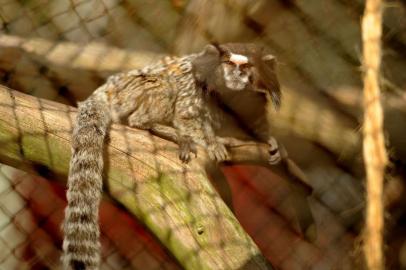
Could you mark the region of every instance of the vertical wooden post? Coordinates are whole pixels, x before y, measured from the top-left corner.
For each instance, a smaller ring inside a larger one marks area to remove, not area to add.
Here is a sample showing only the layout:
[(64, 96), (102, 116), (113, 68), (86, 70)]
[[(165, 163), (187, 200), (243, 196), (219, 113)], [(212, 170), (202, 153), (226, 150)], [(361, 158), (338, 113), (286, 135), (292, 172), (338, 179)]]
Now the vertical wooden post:
[(365, 108), (364, 115), (364, 136), (363, 145), (364, 161), (366, 166), (367, 184), (367, 202), (365, 232), (364, 249), (368, 269), (373, 270), (384, 269), (383, 242), (383, 236), (384, 218), (383, 199), (382, 195), (384, 170), (387, 162), (387, 157), (384, 142), (383, 129), (383, 112), (380, 102), (379, 73), (381, 58), (382, 11), (382, 0), (367, 0), (364, 15), (362, 21), (363, 54), (364, 64), (364, 104)]

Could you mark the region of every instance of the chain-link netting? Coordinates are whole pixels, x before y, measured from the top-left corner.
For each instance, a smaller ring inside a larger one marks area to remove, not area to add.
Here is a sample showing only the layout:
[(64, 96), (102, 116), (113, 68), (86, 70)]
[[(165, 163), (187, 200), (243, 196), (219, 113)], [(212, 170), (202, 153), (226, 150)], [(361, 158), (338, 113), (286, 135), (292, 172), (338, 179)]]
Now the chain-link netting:
[[(361, 39), (359, 19), (363, 11), (363, 1), (331, 0), (318, 1), (246, 0), (81, 0), (0, 0), (0, 161), (4, 164), (0, 168), (0, 269), (61, 269), (62, 223), (66, 201), (66, 178), (70, 153), (70, 139), (77, 100), (83, 100), (111, 74), (148, 65), (168, 54), (182, 54), (199, 51), (208, 42), (254, 42), (265, 46), (279, 59), (278, 72), (283, 94), (281, 111), (270, 111), (272, 134), (286, 147), (290, 157), (305, 174), (313, 191), (309, 201), (316, 223), (316, 240), (308, 241), (300, 231), (299, 218), (294, 206), (298, 195), (287, 181), (290, 176), (275, 170), (254, 165), (224, 165), (221, 170), (211, 167), (209, 171), (198, 162), (185, 166), (178, 159), (176, 145), (147, 133), (115, 124), (107, 141), (104, 197), (100, 209), (102, 253), (102, 269), (262, 269), (264, 257), (277, 269), (362, 269), (364, 263), (361, 250), (364, 198), (363, 169), (360, 126), (362, 122)], [(405, 127), (406, 119), (406, 75), (406, 4), (399, 1), (387, 1), (384, 16), (382, 83), (384, 93), (385, 127), (392, 164), (386, 178), (385, 201), (388, 215), (385, 235), (388, 270), (406, 267), (406, 240), (404, 204), (404, 174), (406, 155)]]

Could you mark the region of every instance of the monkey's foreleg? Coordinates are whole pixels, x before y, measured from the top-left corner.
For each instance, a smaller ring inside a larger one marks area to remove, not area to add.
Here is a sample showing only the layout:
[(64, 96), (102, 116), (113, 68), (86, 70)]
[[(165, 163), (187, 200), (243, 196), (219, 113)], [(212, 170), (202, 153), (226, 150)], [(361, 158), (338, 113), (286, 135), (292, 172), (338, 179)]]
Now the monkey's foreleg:
[(268, 138), (269, 152), (269, 164), (274, 165), (278, 164), (281, 160), (281, 155), (278, 144), (277, 140), (273, 137), (272, 136)]
[(157, 136), (173, 142), (179, 145), (179, 157), (181, 161), (186, 163), (190, 161), (192, 152), (197, 157), (197, 149), (195, 144), (190, 136), (181, 136), (173, 127), (167, 126), (160, 124), (153, 124), (149, 127), (149, 131), (153, 134)]
[[(230, 155), (230, 159), (232, 163), (241, 164), (256, 164), (262, 166), (269, 167), (274, 172), (280, 174), (302, 186), (310, 194), (312, 190), (308, 179), (303, 171), (298, 167), (294, 161), (290, 159), (286, 150), (282, 144), (278, 144), (274, 138), (271, 146), (266, 143), (261, 143), (254, 141), (247, 141), (229, 137), (221, 137), (217, 139), (228, 147)], [(276, 149), (279, 161), (277, 164), (270, 162), (269, 154), (274, 154)], [(273, 148), (276, 144), (277, 149)]]
[[(277, 140), (273, 137), (269, 137), (267, 144), (265, 143), (260, 143), (256, 141), (242, 140), (230, 137), (218, 137), (218, 140), (229, 148), (234, 148), (238, 149), (240, 147), (248, 147), (250, 146), (259, 148), (255, 151), (259, 151), (257, 153), (253, 153), (253, 148), (245, 158), (247, 158), (246, 162), (250, 162), (251, 158), (253, 163), (260, 163), (260, 165), (267, 165), (265, 164), (275, 165), (279, 163), (282, 159)], [(269, 148), (267, 150), (266, 156), (261, 155), (265, 147)]]
[(228, 153), (226, 147), (222, 143), (218, 141), (212, 128), (210, 123), (207, 121), (202, 120), (204, 119), (186, 118), (179, 117), (174, 121), (174, 125), (180, 137), (190, 137), (197, 144), (202, 146), (207, 152), (210, 158), (218, 162), (224, 161), (228, 159)]
[(174, 143), (178, 144), (179, 140), (179, 137), (176, 131), (173, 127), (167, 126), (160, 124), (153, 124), (149, 129), (150, 132), (155, 135), (164, 139), (174, 142)]
[(174, 128), (160, 124), (156, 124), (153, 120), (146, 118), (145, 115), (138, 115), (137, 113), (133, 113), (128, 120), (129, 125), (139, 129), (148, 130), (152, 133), (157, 136), (168, 140), (176, 143), (179, 147), (179, 158), (182, 162), (186, 163), (190, 161), (192, 153), (197, 155), (197, 150), (195, 145), (191, 137), (187, 135), (183, 135), (178, 132)]

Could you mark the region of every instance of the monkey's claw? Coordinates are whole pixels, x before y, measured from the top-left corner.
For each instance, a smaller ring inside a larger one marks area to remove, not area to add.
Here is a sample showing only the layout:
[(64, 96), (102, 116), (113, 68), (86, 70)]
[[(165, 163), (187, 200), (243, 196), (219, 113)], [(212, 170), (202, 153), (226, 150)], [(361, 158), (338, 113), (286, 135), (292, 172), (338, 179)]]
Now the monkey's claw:
[(279, 149), (278, 144), (275, 138), (271, 137), (270, 138), (268, 141), (269, 147), (269, 152), (270, 156), (268, 162), (272, 165), (278, 164), (281, 160), (281, 155)]
[(228, 151), (224, 145), (220, 143), (216, 143), (211, 145), (208, 147), (208, 152), (210, 159), (214, 160), (218, 162), (221, 162), (229, 159)]
[(190, 139), (192, 138), (183, 138), (179, 143), (179, 158), (183, 163), (187, 163), (190, 162), (191, 158), (191, 153), (193, 153), (197, 158), (197, 149), (195, 143)]

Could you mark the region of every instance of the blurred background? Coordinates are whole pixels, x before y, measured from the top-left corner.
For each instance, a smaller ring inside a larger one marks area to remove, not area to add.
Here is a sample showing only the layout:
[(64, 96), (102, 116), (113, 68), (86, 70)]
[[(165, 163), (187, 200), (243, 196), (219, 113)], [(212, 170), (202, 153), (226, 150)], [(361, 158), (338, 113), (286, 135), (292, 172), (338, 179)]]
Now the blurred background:
[[(223, 168), (231, 189), (235, 215), (266, 257), (276, 269), (363, 269), (364, 261), (361, 248), (364, 211), (364, 172), (362, 156), (362, 55), (360, 22), (364, 6), (363, 0), (214, 0), (0, 0), (0, 84), (27, 94), (74, 106), (78, 100), (83, 100), (111, 74), (153, 63), (164, 55), (197, 52), (208, 42), (252, 42), (263, 45), (278, 57), (278, 71), (283, 93), (281, 111), (271, 112), (272, 126), (275, 137), (284, 143), (291, 157), (306, 173), (314, 190), (310, 200), (317, 227), (317, 239), (313, 242), (306, 241), (297, 230), (297, 219), (292, 208), (289, 187), (284, 179), (266, 169), (252, 166), (228, 166)], [(5, 164), (0, 166), (0, 269), (59, 269), (62, 236), (60, 229), (65, 203), (65, 183), (55, 180), (45, 168), (36, 168), (37, 175), (26, 173)], [(406, 269), (406, 198), (404, 189), (406, 178), (406, 2), (402, 0), (385, 1), (384, 18), (381, 90), (385, 116), (385, 133), (390, 162), (385, 178), (384, 200), (386, 209), (384, 238), (387, 269)], [(101, 223), (103, 250), (102, 269), (182, 269), (181, 265), (145, 227), (111, 198), (107, 198), (101, 205)]]

